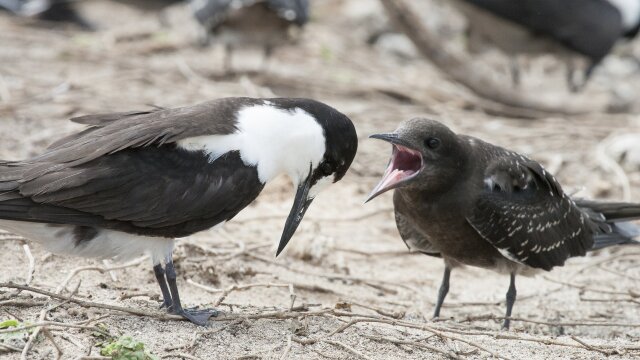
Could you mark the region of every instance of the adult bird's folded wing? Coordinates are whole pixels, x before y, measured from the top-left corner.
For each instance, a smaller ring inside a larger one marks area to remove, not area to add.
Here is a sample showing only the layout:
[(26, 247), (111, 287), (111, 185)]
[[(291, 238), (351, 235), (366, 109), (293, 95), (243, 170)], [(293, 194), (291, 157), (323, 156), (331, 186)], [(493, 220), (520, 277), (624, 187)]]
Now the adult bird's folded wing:
[(94, 125), (84, 131), (57, 143), (40, 155), (25, 161), (0, 163), (0, 218), (30, 221), (74, 224), (76, 219), (80, 226), (94, 225), (157, 236), (182, 236), (207, 228), (232, 217), (247, 204), (237, 199), (248, 199), (240, 195), (250, 191), (252, 200), (262, 188), (254, 167), (245, 166), (237, 151), (227, 153), (212, 162), (206, 154), (179, 149), (172, 143), (185, 138), (207, 135), (225, 135), (235, 132), (235, 117), (239, 108), (261, 101), (247, 98), (230, 98), (216, 100), (189, 107), (153, 111), (110, 114), (79, 118), (78, 122)]
[(225, 135), (235, 132), (235, 114), (243, 106), (259, 102), (259, 99), (239, 98), (226, 98), (211, 101), (188, 107), (158, 110), (151, 112), (143, 112), (104, 114), (97, 116), (77, 117), (76, 122), (94, 125), (79, 134), (57, 142), (45, 152), (27, 161), (41, 165), (33, 168), (33, 172), (27, 176), (39, 176), (50, 165), (75, 166), (95, 159), (101, 156), (114, 153), (129, 148), (145, 147), (153, 145), (157, 146), (190, 137), (208, 135)]
[(96, 226), (151, 236), (180, 237), (209, 228), (234, 216), (258, 195), (264, 185), (259, 182), (255, 167), (244, 166), (238, 151), (227, 153), (211, 163), (206, 155), (189, 153), (171, 146), (156, 148), (129, 149), (76, 166), (55, 168), (37, 177), (15, 181), (14, 188), (0, 195), (0, 218), (16, 220), (89, 226)]

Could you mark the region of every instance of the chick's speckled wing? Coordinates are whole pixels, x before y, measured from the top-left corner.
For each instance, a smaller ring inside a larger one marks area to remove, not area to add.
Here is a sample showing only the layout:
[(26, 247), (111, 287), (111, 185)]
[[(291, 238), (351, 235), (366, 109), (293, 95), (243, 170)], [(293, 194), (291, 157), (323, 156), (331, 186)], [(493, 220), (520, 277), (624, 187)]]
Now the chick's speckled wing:
[(583, 255), (593, 244), (593, 236), (596, 227), (563, 191), (557, 181), (536, 162), (514, 153), (510, 153), (492, 161), (485, 172), (484, 188), (467, 217), (467, 221), (482, 237), (493, 245), (508, 259), (536, 268), (549, 270), (555, 266), (563, 265), (568, 257)]

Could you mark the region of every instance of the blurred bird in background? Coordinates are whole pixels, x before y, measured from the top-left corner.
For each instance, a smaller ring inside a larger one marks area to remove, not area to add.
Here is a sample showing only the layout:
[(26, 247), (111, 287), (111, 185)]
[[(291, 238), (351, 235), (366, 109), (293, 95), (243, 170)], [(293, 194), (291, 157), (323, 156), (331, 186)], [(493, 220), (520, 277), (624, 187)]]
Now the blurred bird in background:
[(74, 1), (66, 0), (0, 0), (0, 8), (22, 17), (33, 18), (49, 22), (65, 23), (72, 24), (86, 30), (92, 30), (93, 26), (77, 13), (73, 6)]
[[(520, 83), (520, 68), (517, 55), (528, 54), (554, 53), (567, 61), (567, 81), (569, 89), (573, 92), (582, 90), (597, 66), (612, 50), (615, 44), (622, 39), (631, 39), (636, 36), (640, 27), (640, 0), (509, 0), (457, 0), (453, 2), (466, 16), (468, 20), (469, 50), (477, 53), (486, 43), (493, 45), (512, 57), (511, 74), (515, 85)], [(577, 64), (578, 59), (586, 60), (586, 66), (581, 70)]]
[(241, 47), (262, 47), (264, 54), (264, 63), (268, 62), (274, 48), (292, 40), (289, 30), (293, 27), (302, 27), (309, 21), (309, 0), (192, 0), (191, 4), (195, 18), (201, 26), (200, 45), (208, 45), (212, 40), (224, 45), (226, 49), (225, 60), (225, 67), (228, 72), (232, 69), (232, 58), (234, 50)]

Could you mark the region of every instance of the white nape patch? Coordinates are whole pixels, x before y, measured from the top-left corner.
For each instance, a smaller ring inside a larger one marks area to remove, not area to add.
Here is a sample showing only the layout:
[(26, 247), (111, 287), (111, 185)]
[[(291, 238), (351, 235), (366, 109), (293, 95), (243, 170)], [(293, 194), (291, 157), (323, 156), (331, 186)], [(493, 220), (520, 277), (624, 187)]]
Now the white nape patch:
[(202, 150), (210, 154), (212, 161), (229, 151), (238, 150), (244, 163), (257, 166), (258, 174), (261, 182), (265, 183), (281, 173), (285, 173), (298, 183), (308, 175), (311, 167), (315, 168), (322, 160), (325, 150), (325, 141), (323, 129), (313, 116), (299, 108), (289, 111), (271, 106), (268, 101), (261, 105), (248, 106), (240, 110), (237, 115), (237, 132), (227, 135), (211, 135), (194, 137), (180, 140), (177, 145), (187, 150)]
[(125, 262), (136, 258), (142, 255), (149, 255), (154, 265), (160, 263), (171, 256), (174, 245), (174, 240), (165, 238), (134, 235), (118, 231), (100, 229), (96, 237), (76, 246), (72, 225), (55, 225), (5, 220), (0, 220), (0, 228), (1, 228), (41, 244), (44, 248), (53, 253), (70, 255), (89, 258), (110, 259), (120, 262)]
[(319, 179), (309, 190), (308, 197), (310, 198), (314, 198), (322, 191), (328, 187), (328, 186), (334, 182), (333, 179), (334, 179), (333, 175), (329, 175), (331, 176), (326, 176)]
[(640, 21), (640, 1), (636, 0), (606, 0), (617, 8), (621, 15), (623, 21), (624, 29), (629, 30), (635, 27)]

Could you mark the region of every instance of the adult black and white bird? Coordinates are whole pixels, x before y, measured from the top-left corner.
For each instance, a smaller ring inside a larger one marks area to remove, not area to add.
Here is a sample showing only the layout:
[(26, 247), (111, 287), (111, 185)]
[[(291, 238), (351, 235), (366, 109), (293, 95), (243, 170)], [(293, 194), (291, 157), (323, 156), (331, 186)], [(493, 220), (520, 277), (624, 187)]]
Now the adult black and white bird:
[(266, 60), (270, 57), (274, 48), (290, 41), (289, 31), (291, 27), (302, 27), (309, 21), (309, 0), (191, 0), (191, 6), (196, 19), (202, 27), (201, 44), (208, 44), (212, 39), (226, 46), (226, 65), (228, 71), (231, 67), (231, 58), (233, 49), (248, 46), (261, 46), (264, 50)]
[(94, 29), (92, 25), (79, 15), (73, 5), (73, 1), (69, 0), (0, 0), (0, 8), (4, 9), (19, 16), (36, 18), (41, 20), (54, 22), (74, 24), (83, 29), (89, 30)]
[(415, 118), (404, 123), (392, 133), (371, 135), (371, 137), (392, 143), (391, 159), (382, 179), (372, 192), (368, 201), (389, 190), (395, 189), (393, 200), (397, 227), (402, 238), (409, 249), (445, 259), (445, 270), (433, 317), (439, 317), (441, 306), (449, 289), (450, 269), (460, 265), (470, 265), (510, 274), (510, 285), (507, 293), (505, 329), (509, 327), (509, 319), (516, 296), (515, 279), (517, 274), (531, 275), (537, 270), (548, 270), (563, 265), (568, 258), (585, 255), (587, 251), (620, 244), (639, 243), (632, 238), (640, 236), (640, 227), (628, 221), (640, 218), (640, 204), (574, 200), (564, 193), (559, 183), (537, 162), (519, 154), (469, 136), (458, 135), (439, 122), (422, 118)]
[(4, 229), (40, 243), (51, 252), (87, 257), (126, 259), (146, 253), (151, 256), (156, 277), (163, 295), (163, 306), (197, 324), (204, 324), (216, 311), (188, 311), (181, 306), (172, 257), (174, 239), (187, 236), (230, 220), (258, 196), (267, 182), (280, 174), (287, 174), (297, 186), (294, 203), (284, 228), (277, 253), (284, 249), (319, 190), (343, 178), (357, 150), (357, 135), (349, 118), (328, 105), (309, 99), (281, 98), (264, 99), (246, 98), (223, 98), (188, 107), (82, 116), (71, 120), (89, 126), (86, 130), (57, 141), (41, 154), (27, 160), (0, 162), (0, 228)]
[[(454, 2), (467, 16), (469, 24), (470, 43), (489, 42), (510, 55), (544, 53), (555, 53), (568, 60), (567, 80), (571, 91), (580, 90), (586, 83), (597, 65), (609, 54), (616, 43), (624, 38), (632, 38), (636, 36), (640, 27), (640, 0), (517, 0), (458, 0)], [(575, 55), (585, 58), (588, 63), (581, 81), (576, 80), (574, 64)], [(512, 67), (512, 74), (517, 82), (519, 70), (516, 65)]]

